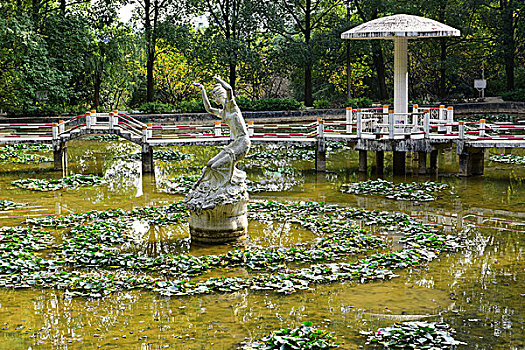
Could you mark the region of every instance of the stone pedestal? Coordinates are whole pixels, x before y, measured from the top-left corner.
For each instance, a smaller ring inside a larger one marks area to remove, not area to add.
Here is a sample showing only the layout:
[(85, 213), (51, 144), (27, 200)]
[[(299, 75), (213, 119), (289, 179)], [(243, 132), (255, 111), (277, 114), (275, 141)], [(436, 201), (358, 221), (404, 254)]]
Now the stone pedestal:
[(200, 212), (190, 212), (189, 224), (192, 241), (201, 243), (216, 244), (229, 242), (244, 238), (247, 232), (248, 223), (247, 212), (248, 194), (236, 203), (232, 204), (219, 205), (212, 209), (201, 210)]

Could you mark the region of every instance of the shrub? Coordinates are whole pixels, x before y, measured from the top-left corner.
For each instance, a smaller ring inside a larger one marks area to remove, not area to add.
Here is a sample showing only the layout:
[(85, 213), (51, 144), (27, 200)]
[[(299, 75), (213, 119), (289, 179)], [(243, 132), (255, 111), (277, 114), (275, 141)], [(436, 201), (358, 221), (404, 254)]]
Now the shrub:
[(329, 100), (323, 99), (319, 99), (321, 100), (315, 100), (313, 103), (314, 108), (319, 109), (329, 108), (331, 106), (331, 102)]
[(525, 89), (521, 88), (523, 89), (518, 89), (511, 91), (506, 92), (502, 94), (502, 96), (503, 100), (508, 101), (524, 101), (525, 103)]
[(183, 101), (177, 104), (177, 110), (182, 113), (198, 113), (205, 112), (204, 103), (200, 100), (191, 100), (189, 101)]
[(242, 111), (252, 111), (253, 109), (253, 102), (249, 99), (243, 96), (238, 96), (236, 99), (237, 104), (241, 110)]
[(140, 111), (146, 113), (169, 113), (174, 111), (175, 107), (171, 105), (157, 102), (149, 102), (141, 105), (138, 109)]
[(353, 98), (349, 99), (346, 101), (347, 105), (347, 107), (358, 108), (364, 108), (371, 107), (373, 102), (370, 98), (364, 97), (361, 97), (357, 98)]

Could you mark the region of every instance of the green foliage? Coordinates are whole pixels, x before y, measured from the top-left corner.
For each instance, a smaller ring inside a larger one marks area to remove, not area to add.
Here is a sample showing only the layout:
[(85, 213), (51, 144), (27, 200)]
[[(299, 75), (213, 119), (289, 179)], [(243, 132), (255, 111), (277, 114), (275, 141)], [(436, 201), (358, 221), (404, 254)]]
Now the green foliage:
[(143, 104), (137, 109), (140, 111), (146, 113), (152, 114), (167, 113), (171, 113), (175, 111), (176, 107), (171, 105), (158, 102), (148, 102)]
[(371, 107), (373, 102), (370, 98), (366, 97), (360, 97), (358, 98), (353, 98), (349, 99), (346, 101), (347, 107), (358, 108), (364, 108)]
[(525, 102), (525, 88), (521, 88), (523, 89), (518, 89), (511, 91), (503, 93), (502, 96), (503, 100), (510, 101), (520, 101)]
[(183, 101), (176, 104), (176, 108), (178, 112), (185, 113), (201, 113), (205, 112), (205, 110), (203, 102), (199, 100), (190, 100), (188, 101)]
[(256, 111), (278, 111), (293, 110), (297, 110), (301, 108), (302, 104), (294, 99), (288, 98), (283, 99), (273, 98), (263, 99), (257, 100), (252, 102), (253, 110)]
[(330, 101), (325, 99), (320, 99), (322, 100), (315, 100), (313, 103), (314, 108), (319, 109), (324, 109), (328, 108), (332, 105)]

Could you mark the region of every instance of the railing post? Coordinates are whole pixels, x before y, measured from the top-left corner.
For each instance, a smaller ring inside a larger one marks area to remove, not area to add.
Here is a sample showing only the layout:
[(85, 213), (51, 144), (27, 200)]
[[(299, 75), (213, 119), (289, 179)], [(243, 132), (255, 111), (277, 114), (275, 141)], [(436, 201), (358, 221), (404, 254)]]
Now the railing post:
[(388, 117), (389, 109), (389, 105), (383, 105), (383, 112), (382, 110), (383, 116), (383, 124), (386, 125), (388, 124)]
[(58, 124), (57, 123), (53, 123), (52, 126), (52, 136), (53, 140), (58, 140), (58, 136), (59, 132)]
[(324, 138), (324, 120), (323, 122), (322, 118), (317, 118), (318, 128), (317, 127), (318, 134), (318, 138)]
[(109, 112), (109, 119), (108, 121), (109, 125), (109, 129), (112, 130), (114, 129), (114, 125), (113, 112)]
[(418, 125), (418, 105), (416, 104), (413, 105), (412, 116), (412, 123), (413, 125), (412, 130), (413, 132), (417, 131)]
[(118, 127), (118, 110), (114, 110), (113, 113), (113, 127)]
[(146, 126), (142, 126), (142, 141), (145, 143), (147, 143), (148, 137), (148, 127)]
[(390, 139), (394, 139), (394, 110), (389, 110), (388, 115), (388, 125), (389, 137)]
[(60, 134), (64, 133), (65, 129), (64, 120), (59, 120), (58, 129), (58, 133)]
[(92, 112), (86, 112), (86, 127), (88, 130), (91, 129), (92, 124), (91, 113)]
[(248, 135), (249, 137), (253, 137), (254, 135), (254, 121), (248, 121)]
[(485, 132), (486, 124), (486, 120), (484, 119), (480, 119), (479, 128), (479, 137), (483, 137), (487, 134)]
[(450, 126), (447, 126), (447, 133), (450, 134), (452, 133), (452, 128), (454, 111), (452, 106), (449, 106), (447, 109), (447, 124)]
[(460, 140), (465, 138), (465, 126), (464, 121), (459, 121), (458, 124), (459, 131), (458, 131)]
[(440, 105), (439, 108), (438, 121), (439, 119), (438, 129), (438, 133), (445, 133), (446, 131), (446, 129), (444, 125), (443, 125), (446, 120), (446, 115), (445, 117), (446, 110), (444, 105)]
[(214, 127), (214, 136), (216, 137), (220, 137), (222, 136), (221, 123), (220, 121), (216, 121)]
[(360, 139), (362, 135), (362, 113), (361, 109), (357, 109), (357, 122), (356, 120), (357, 126), (357, 138)]
[(352, 107), (347, 107), (346, 110), (346, 133), (348, 133), (348, 134), (352, 132), (352, 124), (351, 126), (352, 120), (352, 114), (353, 112)]
[(148, 130), (147, 136), (148, 138), (152, 138), (153, 134), (152, 124), (147, 124), (147, 132)]
[(97, 114), (96, 110), (91, 110), (91, 117), (92, 119), (91, 124), (92, 126), (96, 125), (97, 121)]
[(424, 113), (424, 124), (423, 122), (424, 132), (425, 138), (429, 138), (430, 134), (430, 110), (425, 110)]

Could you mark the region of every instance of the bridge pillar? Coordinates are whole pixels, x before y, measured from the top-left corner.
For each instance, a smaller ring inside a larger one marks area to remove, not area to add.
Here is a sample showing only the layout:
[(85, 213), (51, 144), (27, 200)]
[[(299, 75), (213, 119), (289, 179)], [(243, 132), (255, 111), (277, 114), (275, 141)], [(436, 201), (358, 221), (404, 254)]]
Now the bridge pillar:
[(383, 175), (384, 173), (384, 151), (376, 151), (376, 174), (379, 175)]
[(393, 151), (393, 174), (396, 175), (405, 175), (406, 173), (406, 152), (397, 151)]
[(426, 152), (417, 152), (418, 158), (418, 174), (421, 175), (425, 175), (426, 173), (427, 160), (427, 156)]
[(458, 176), (464, 176), (483, 175), (484, 171), (484, 158), (485, 150), (477, 148), (468, 148), (463, 150), (463, 152), (459, 154), (459, 169)]
[(432, 150), (430, 154), (430, 170), (435, 171), (438, 169), (438, 150)]
[(53, 153), (54, 165), (53, 169), (59, 171), (59, 170), (63, 170), (67, 168), (67, 148), (66, 148), (64, 143), (60, 142), (55, 142), (57, 143), (53, 143)]
[(324, 139), (320, 137), (317, 141), (315, 148), (315, 167), (316, 171), (326, 171), (326, 143)]
[(142, 170), (143, 174), (148, 173), (154, 173), (153, 147), (152, 147), (146, 144), (145, 143), (142, 147), (141, 157), (142, 159)]
[(367, 151), (365, 150), (359, 150), (359, 172), (366, 173), (367, 169)]

